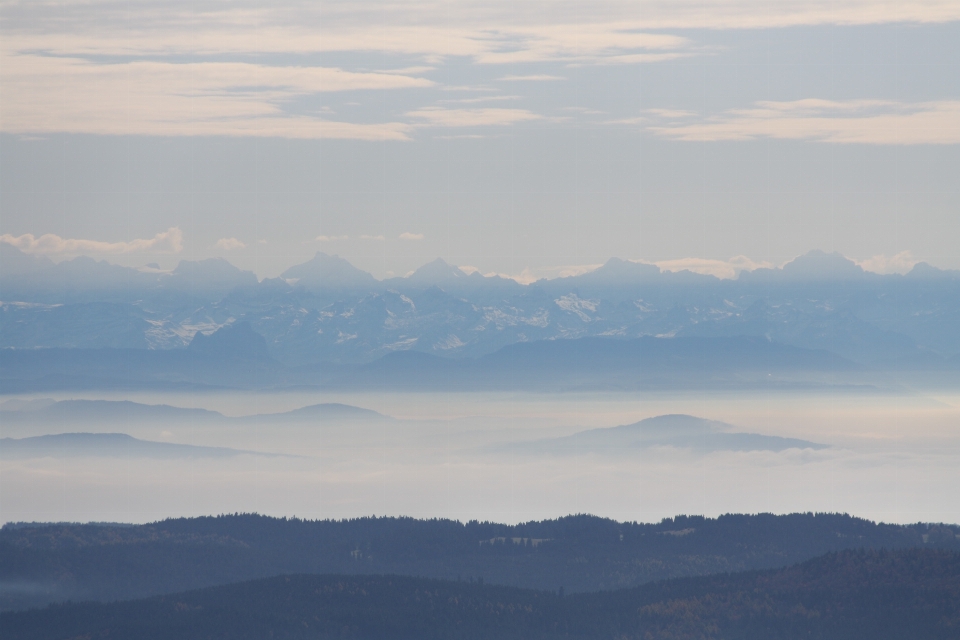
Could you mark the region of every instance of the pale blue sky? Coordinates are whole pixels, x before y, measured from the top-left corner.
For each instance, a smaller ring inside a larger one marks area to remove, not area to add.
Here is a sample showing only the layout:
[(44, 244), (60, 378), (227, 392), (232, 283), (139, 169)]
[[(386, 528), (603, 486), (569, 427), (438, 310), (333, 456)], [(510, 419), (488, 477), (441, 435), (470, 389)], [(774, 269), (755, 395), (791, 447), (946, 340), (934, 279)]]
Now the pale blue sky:
[(618, 257), (655, 261), (700, 258), (779, 264), (813, 248), (838, 251), (880, 270), (904, 270), (916, 259), (960, 269), (960, 180), (960, 5), (954, 2), (756, 2), (441, 2), (421, 2), (236, 3), (194, 2), (2, 3), (0, 17), (0, 233), (3, 241), (59, 259), (82, 253), (129, 265), (219, 256), (269, 277), (321, 250), (341, 255), (379, 277), (404, 274), (437, 256), (487, 272), (552, 276)]

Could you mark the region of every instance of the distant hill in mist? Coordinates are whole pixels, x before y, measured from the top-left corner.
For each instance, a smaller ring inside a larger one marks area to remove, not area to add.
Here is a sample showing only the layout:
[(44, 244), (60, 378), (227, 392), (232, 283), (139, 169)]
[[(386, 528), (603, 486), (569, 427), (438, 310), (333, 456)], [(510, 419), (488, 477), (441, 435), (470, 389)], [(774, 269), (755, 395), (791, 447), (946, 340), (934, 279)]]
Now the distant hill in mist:
[(582, 515), (515, 525), (402, 518), (366, 518), (338, 521), (310, 521), (242, 515), (167, 520), (147, 525), (10, 525), (0, 530), (0, 566), (6, 587), (0, 593), (0, 608), (12, 610), (72, 599), (110, 600), (168, 593), (250, 579), (293, 573), (390, 574), (466, 580), (528, 588), (582, 592), (626, 588), (662, 579), (781, 567), (833, 551), (862, 548), (885, 549), (918, 548), (960, 551), (960, 527), (923, 524), (905, 526), (880, 524), (840, 514), (726, 515), (715, 519), (683, 515), (653, 524), (622, 522)]
[(511, 450), (534, 453), (571, 454), (596, 453), (629, 455), (639, 449), (665, 446), (688, 449), (702, 453), (718, 451), (782, 451), (788, 449), (824, 449), (826, 445), (798, 439), (750, 433), (737, 432), (733, 425), (687, 415), (672, 414), (648, 418), (633, 424), (582, 431), (569, 436), (508, 445)]
[(0, 458), (4, 460), (48, 457), (53, 458), (95, 457), (104, 458), (190, 459), (195, 458), (228, 458), (240, 455), (270, 455), (261, 453), (220, 447), (211, 447), (142, 440), (122, 433), (63, 433), (21, 438), (0, 438)]
[(71, 425), (82, 424), (99, 425), (199, 423), (289, 422), (327, 420), (336, 421), (374, 421), (391, 420), (391, 418), (372, 410), (339, 403), (325, 403), (308, 406), (281, 413), (257, 414), (239, 417), (228, 417), (218, 412), (202, 409), (173, 407), (168, 405), (150, 405), (128, 401), (88, 400), (68, 400), (58, 401), (38, 399), (33, 401), (10, 399), (0, 405), (0, 418), (10, 425), (28, 424), (39, 425)]
[(5, 421), (17, 423), (25, 422), (54, 424), (58, 422), (78, 423), (91, 422), (104, 422), (108, 423), (123, 422), (158, 422), (219, 420), (225, 418), (220, 413), (203, 409), (182, 408), (165, 405), (149, 405), (128, 401), (88, 400), (51, 401), (40, 407), (29, 407), (18, 410), (19, 405), (15, 404), (5, 405), (0, 415)]
[(314, 422), (324, 420), (343, 422), (360, 421), (390, 421), (391, 417), (372, 410), (339, 403), (324, 403), (307, 406), (282, 413), (260, 414), (237, 419), (243, 421), (268, 422), (272, 421), (295, 422)]

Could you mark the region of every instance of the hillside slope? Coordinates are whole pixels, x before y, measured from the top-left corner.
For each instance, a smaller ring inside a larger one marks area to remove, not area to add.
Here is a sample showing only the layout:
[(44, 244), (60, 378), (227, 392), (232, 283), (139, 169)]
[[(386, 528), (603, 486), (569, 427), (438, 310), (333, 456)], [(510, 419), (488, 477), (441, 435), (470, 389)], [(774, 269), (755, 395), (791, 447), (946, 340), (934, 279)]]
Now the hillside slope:
[(669, 581), (627, 590), (567, 596), (554, 592), (535, 591), (471, 583), (391, 576), (284, 576), (137, 601), (108, 604), (71, 604), (0, 616), (0, 632), (6, 637), (27, 640), (57, 640), (82, 637), (121, 640), (244, 638), (302, 639), (348, 638), (357, 639), (536, 639), (543, 638), (643, 640), (686, 638), (754, 640), (789, 640), (812, 637), (822, 640), (953, 639), (960, 633), (960, 555), (942, 551), (905, 550), (897, 551), (847, 551), (827, 555), (787, 569)]
[(2, 610), (21, 609), (59, 601), (128, 599), (284, 574), (393, 574), (450, 579), (482, 579), (489, 584), (577, 592), (623, 588), (668, 578), (781, 567), (833, 551), (852, 548), (892, 548), (925, 547), (960, 551), (960, 528), (920, 524), (908, 526), (886, 525), (838, 514), (726, 515), (716, 519), (680, 516), (652, 524), (621, 522), (585, 515), (513, 525), (404, 518), (365, 518), (341, 521), (309, 521), (244, 515), (168, 520), (147, 525), (81, 525), (5, 526), (0, 533), (0, 572), (8, 586), (0, 599)]

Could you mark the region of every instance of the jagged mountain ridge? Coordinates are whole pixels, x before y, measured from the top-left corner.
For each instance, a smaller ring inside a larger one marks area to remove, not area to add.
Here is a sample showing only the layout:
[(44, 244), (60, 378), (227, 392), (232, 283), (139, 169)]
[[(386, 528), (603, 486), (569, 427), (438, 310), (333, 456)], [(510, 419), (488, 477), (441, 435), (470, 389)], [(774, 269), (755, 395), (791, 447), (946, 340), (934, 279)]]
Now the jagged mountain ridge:
[(921, 262), (907, 276), (870, 274), (840, 255), (812, 252), (778, 269), (757, 269), (731, 281), (689, 272), (661, 272), (656, 266), (613, 259), (591, 273), (521, 285), (512, 280), (466, 273), (438, 259), (408, 277), (379, 281), (340, 258), (322, 253), (276, 278), (261, 281), (221, 260), (182, 263), (171, 273), (144, 272), (83, 258), (56, 265), (24, 254), (11, 260), (8, 246), (0, 254), (5, 263), (21, 265), (0, 277), (0, 347), (176, 349), (188, 345), (198, 333), (209, 334), (223, 326), (246, 321), (264, 340), (270, 357), (292, 366), (320, 362), (362, 363), (396, 351), (411, 350), (456, 358), (484, 356), (513, 343), (595, 336), (637, 337), (642, 336), (755, 336), (792, 346), (828, 350), (861, 363), (893, 363), (923, 368), (950, 366), (949, 359), (960, 353), (960, 280), (957, 272), (941, 271)]

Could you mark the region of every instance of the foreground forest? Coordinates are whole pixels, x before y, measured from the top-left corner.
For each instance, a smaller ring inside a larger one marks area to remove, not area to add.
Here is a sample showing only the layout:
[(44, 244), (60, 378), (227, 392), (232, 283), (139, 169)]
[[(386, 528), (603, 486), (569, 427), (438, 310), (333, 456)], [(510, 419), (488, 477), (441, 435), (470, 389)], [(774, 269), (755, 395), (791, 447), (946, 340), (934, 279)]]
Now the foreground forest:
[(404, 518), (367, 518), (339, 521), (313, 521), (244, 514), (171, 520), (140, 526), (86, 524), (6, 525), (0, 532), (0, 575), (4, 575), (2, 610), (19, 610), (67, 600), (111, 600), (144, 597), (285, 574), (404, 575), (501, 585), (573, 593), (627, 588), (664, 579), (783, 567), (834, 551), (864, 548), (932, 548), (960, 552), (960, 527), (920, 524), (906, 526), (879, 524), (842, 514), (728, 515), (714, 519), (683, 515), (653, 524), (622, 522), (585, 515), (515, 525)]
[(684, 638), (759, 640), (818, 638), (824, 640), (946, 639), (960, 636), (960, 554), (934, 549), (850, 550), (828, 554), (785, 569), (670, 580), (622, 590), (566, 595), (561, 591), (534, 591), (473, 582), (390, 576), (296, 575), (270, 578), (137, 601), (52, 605), (47, 609), (0, 615), (0, 635), (21, 640), (59, 640), (68, 638), (137, 639), (287, 638), (420, 639), (535, 639), (539, 638), (600, 639), (661, 639)]

